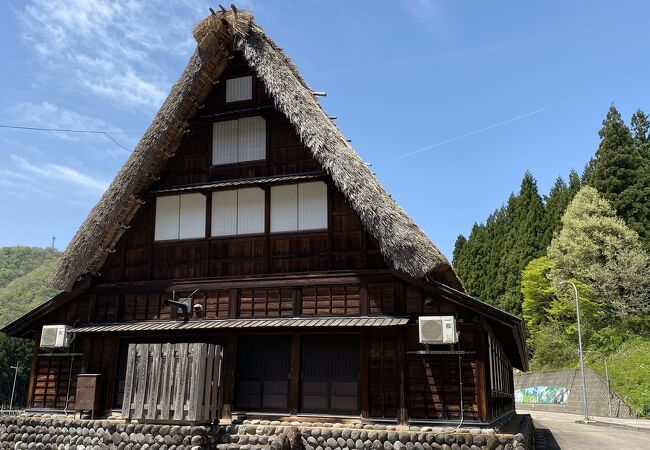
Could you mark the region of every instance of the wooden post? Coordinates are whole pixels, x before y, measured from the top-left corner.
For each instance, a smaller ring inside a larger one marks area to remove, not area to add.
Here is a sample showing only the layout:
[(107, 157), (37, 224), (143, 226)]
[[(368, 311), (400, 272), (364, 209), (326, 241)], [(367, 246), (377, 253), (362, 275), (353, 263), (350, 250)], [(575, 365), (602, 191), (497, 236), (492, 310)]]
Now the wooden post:
[(360, 286), (359, 290), (360, 310), (360, 316), (367, 316), (369, 313), (369, 303), (368, 286), (364, 284)]
[(477, 387), (479, 418), (482, 422), (487, 422), (487, 397), (486, 374), (486, 368), (485, 335), (483, 329), (477, 324), (474, 325), (475, 333), (474, 340), (477, 352), (476, 357)]
[(32, 355), (31, 371), (30, 373), (27, 397), (27, 407), (33, 407), (34, 392), (35, 386), (35, 380), (37, 376), (37, 362), (40, 338), (40, 334), (37, 334), (34, 343)]
[(398, 370), (399, 395), (398, 418), (398, 425), (408, 425), (408, 414), (406, 382), (406, 370), (407, 360), (405, 336), (405, 328), (401, 327), (397, 333)]
[(294, 333), (291, 337), (291, 359), (289, 395), (289, 407), (291, 415), (296, 415), (299, 413), (300, 405), (300, 367), (301, 363), (300, 334)]
[(360, 355), (361, 359), (360, 364), (360, 399), (361, 419), (369, 419), (369, 369), (370, 347), (370, 330), (362, 330), (361, 335), (361, 348)]
[(223, 381), (222, 385), (224, 390), (223, 393), (223, 404), (221, 417), (228, 421), (232, 420), (232, 414), (234, 409), (236, 372), (237, 339), (237, 335), (228, 335), (226, 344), (223, 350), (224, 355), (223, 362)]

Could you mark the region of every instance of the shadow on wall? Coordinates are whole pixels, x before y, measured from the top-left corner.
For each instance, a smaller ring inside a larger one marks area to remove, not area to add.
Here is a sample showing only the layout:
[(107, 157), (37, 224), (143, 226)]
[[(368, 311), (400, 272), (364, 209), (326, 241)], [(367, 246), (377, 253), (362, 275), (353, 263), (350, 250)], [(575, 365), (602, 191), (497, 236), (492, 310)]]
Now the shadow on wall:
[[(557, 371), (519, 374), (514, 377), (516, 407), (522, 409), (579, 414), (583, 414), (583, 397), (581, 376), (579, 368)], [(606, 382), (596, 373), (590, 369), (585, 369), (589, 409), (589, 415), (608, 417), (609, 415), (608, 391)], [(612, 391), (611, 396), (611, 416), (624, 418), (637, 417), (629, 405), (625, 403), (621, 397)]]

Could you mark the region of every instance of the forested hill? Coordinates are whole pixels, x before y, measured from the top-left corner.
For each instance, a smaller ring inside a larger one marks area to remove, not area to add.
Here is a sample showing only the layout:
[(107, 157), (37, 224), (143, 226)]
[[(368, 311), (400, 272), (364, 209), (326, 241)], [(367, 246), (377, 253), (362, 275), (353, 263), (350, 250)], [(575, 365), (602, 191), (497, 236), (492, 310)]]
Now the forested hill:
[(43, 248), (19, 246), (15, 247), (0, 247), (0, 325), (5, 324), (25, 313), (52, 297), (58, 291), (48, 285), (47, 280), (52, 272), (54, 263), (60, 254), (57, 250), (50, 248)]
[[(0, 327), (27, 312), (53, 296), (58, 291), (48, 286), (48, 282), (55, 260), (59, 257), (59, 252), (51, 248), (41, 248), (19, 246), (0, 248)], [(12, 387), (14, 371), (9, 367), (18, 364), (19, 370), (14, 405), (23, 406), (26, 398), (27, 383), (31, 362), (32, 341), (23, 339), (9, 338), (0, 333), (0, 405), (8, 405)]]
[(650, 145), (648, 116), (640, 111), (634, 114), (628, 126), (613, 105), (609, 110), (599, 132), (600, 144), (581, 176), (573, 170), (566, 181), (559, 177), (548, 194), (540, 196), (533, 174), (526, 172), (518, 192), (513, 195), (483, 223), (474, 225), (469, 238), (458, 236), (453, 255), (454, 266), (470, 294), (524, 318), (528, 336), (527, 341), (532, 370), (575, 367), (577, 339), (576, 312), (573, 291), (562, 287), (560, 281), (567, 280), (576, 284), (579, 293), (583, 338), (589, 364), (602, 373), (601, 355), (608, 355), (616, 364), (609, 366), (614, 388), (642, 414), (650, 414), (650, 380), (647, 376), (650, 347)]

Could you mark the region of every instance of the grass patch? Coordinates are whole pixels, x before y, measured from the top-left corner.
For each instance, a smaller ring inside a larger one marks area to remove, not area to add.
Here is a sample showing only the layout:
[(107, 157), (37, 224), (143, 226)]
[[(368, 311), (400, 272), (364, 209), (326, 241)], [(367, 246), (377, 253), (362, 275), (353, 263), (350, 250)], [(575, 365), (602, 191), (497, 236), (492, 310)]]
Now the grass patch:
[[(639, 415), (650, 416), (650, 339), (639, 337), (635, 337), (623, 343), (619, 349), (608, 357), (608, 366), (611, 386), (612, 390), (622, 396), (624, 400), (634, 408)], [(605, 371), (602, 357), (592, 354), (588, 356), (588, 366), (592, 368), (604, 378)]]

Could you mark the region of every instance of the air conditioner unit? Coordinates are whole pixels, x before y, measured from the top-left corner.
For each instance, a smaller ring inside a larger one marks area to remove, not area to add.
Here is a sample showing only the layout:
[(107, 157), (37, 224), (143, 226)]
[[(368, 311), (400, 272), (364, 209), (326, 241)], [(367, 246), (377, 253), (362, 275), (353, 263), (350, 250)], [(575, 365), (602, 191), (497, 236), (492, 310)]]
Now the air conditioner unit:
[(42, 329), (40, 344), (40, 348), (55, 348), (66, 349), (70, 346), (69, 326), (65, 325), (45, 325)]
[(427, 344), (453, 344), (458, 342), (458, 334), (456, 328), (456, 319), (452, 316), (425, 316), (423, 317), (419, 317), (419, 337), (420, 343)]

